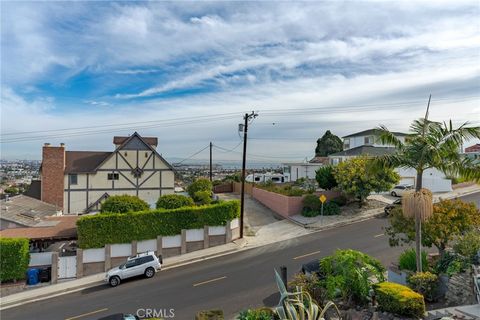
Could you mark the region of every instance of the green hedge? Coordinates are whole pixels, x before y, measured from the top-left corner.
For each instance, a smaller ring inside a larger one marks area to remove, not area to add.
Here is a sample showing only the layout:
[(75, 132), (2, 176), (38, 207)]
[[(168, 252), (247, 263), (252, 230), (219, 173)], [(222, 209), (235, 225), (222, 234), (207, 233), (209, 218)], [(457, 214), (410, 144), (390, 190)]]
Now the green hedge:
[(419, 318), (424, 317), (425, 309), (424, 297), (420, 294), (405, 286), (399, 284), (387, 282), (383, 282), (375, 285), (374, 287), (377, 301), (381, 310), (394, 313), (398, 315)]
[(187, 207), (170, 210), (158, 210), (137, 212), (124, 214), (118, 213), (100, 214), (89, 216), (83, 216), (77, 222), (77, 229), (79, 245), (82, 248), (98, 248), (102, 247), (106, 244), (123, 243), (129, 243), (134, 240), (138, 241), (143, 240), (154, 239), (158, 236), (170, 236), (180, 234), (182, 229), (193, 229), (202, 228), (206, 225), (213, 226), (226, 225), (227, 221), (239, 217), (239, 201), (228, 201), (222, 203), (196, 207)]
[(10, 238), (0, 238), (0, 282), (23, 279), (26, 277), (26, 272), (28, 268), (30, 258), (29, 249), (29, 242), (27, 239), (19, 238), (14, 239)]

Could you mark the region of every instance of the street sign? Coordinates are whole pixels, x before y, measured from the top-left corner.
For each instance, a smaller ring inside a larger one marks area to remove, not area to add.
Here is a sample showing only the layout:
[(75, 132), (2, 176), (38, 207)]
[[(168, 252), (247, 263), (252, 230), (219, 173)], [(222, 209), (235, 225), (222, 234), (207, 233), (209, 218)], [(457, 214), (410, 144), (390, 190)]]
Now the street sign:
[(326, 196), (322, 194), (319, 198), (322, 204), (327, 200)]

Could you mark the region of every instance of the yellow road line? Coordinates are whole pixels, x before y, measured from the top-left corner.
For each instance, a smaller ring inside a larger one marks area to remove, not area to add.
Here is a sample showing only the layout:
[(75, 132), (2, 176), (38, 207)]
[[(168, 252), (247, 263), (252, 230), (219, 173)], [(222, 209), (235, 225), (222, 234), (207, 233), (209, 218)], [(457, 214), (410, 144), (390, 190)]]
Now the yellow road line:
[(310, 253), (295, 257), (292, 259), (295, 260), (299, 259), (309, 256), (314, 255), (320, 253), (320, 251), (317, 251)]
[(193, 285), (194, 287), (202, 285), (216, 281), (228, 278), (225, 276), (221, 277), (220, 277), (205, 281), (194, 284)]
[(103, 312), (108, 310), (108, 308), (105, 308), (101, 309), (87, 313), (86, 313), (76, 316), (64, 319), (67, 320), (72, 320), (77, 319), (91, 315), (98, 313)]
[(378, 234), (374, 236), (374, 238), (378, 238), (379, 237), (384, 236), (383, 232), (382, 234)]

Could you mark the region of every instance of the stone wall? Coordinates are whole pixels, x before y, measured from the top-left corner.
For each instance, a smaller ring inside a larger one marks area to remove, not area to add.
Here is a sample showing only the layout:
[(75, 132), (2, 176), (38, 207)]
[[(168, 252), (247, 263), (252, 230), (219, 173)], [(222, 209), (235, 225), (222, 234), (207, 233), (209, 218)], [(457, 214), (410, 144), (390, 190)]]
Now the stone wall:
[(474, 293), (474, 289), (473, 276), (471, 270), (451, 276), (448, 282), (446, 295), (445, 296), (446, 302), (449, 306), (468, 305), (475, 304), (476, 302)]

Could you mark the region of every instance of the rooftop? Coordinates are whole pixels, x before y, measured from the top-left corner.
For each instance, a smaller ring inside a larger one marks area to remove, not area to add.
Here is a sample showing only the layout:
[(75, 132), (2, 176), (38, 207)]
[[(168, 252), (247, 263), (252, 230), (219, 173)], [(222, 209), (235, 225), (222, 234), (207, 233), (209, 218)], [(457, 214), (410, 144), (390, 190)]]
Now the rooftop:
[(9, 221), (28, 227), (35, 226), (44, 218), (50, 216), (55, 216), (58, 210), (54, 205), (46, 203), (34, 198), (24, 195), (18, 195), (8, 199), (8, 201), (2, 200), (0, 205), (1, 209), (1, 219)]
[[(377, 129), (370, 129), (366, 130), (352, 134), (343, 137), (341, 138), (346, 138), (358, 136), (359, 136), (378, 135), (379, 130)], [(392, 133), (396, 136), (405, 136), (409, 135), (406, 133), (398, 132), (394, 132)]]
[(395, 153), (396, 149), (392, 147), (377, 147), (365, 145), (360, 146), (349, 149), (329, 155), (329, 157), (356, 156), (366, 155), (371, 156), (378, 156), (386, 154), (390, 154)]
[(77, 231), (76, 222), (79, 216), (57, 216), (53, 217), (46, 217), (38, 226), (23, 228), (13, 228), (0, 231), (0, 237), (17, 238), (27, 238), (32, 240), (49, 239), (75, 239), (77, 236)]

